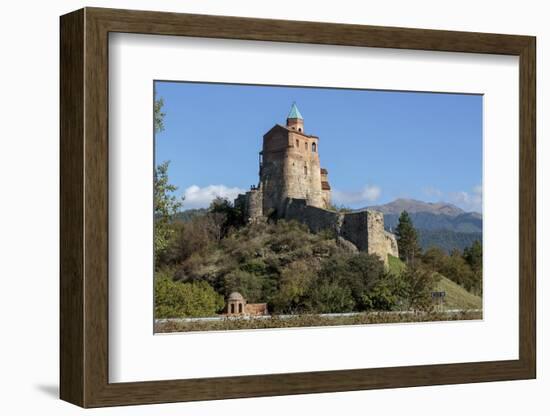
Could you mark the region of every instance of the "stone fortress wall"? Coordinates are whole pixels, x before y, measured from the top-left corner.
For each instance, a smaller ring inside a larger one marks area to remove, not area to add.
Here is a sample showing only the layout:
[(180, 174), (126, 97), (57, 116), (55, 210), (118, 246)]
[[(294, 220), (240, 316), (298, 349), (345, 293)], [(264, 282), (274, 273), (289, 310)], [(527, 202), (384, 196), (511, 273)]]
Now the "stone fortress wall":
[(384, 219), (382, 213), (367, 209), (348, 213), (343, 213), (331, 210), (331, 189), (328, 179), (328, 170), (321, 168), (319, 154), (319, 137), (304, 133), (304, 120), (294, 103), (285, 126), (276, 125), (263, 136), (263, 146), (260, 154), (259, 185), (253, 187), (247, 192), (238, 196), (234, 203), (243, 210), (249, 222), (259, 221), (269, 217), (300, 221), (307, 225), (313, 233), (328, 229), (333, 231), (338, 240), (350, 248), (378, 255), (388, 265), (388, 254), (398, 257), (397, 243), (394, 235), (384, 230)]
[(307, 225), (312, 232), (319, 232), (323, 230), (329, 230), (335, 233), (335, 236), (353, 244), (360, 251), (366, 251), (370, 254), (376, 254), (388, 265), (388, 255), (398, 257), (397, 242), (394, 235), (384, 230), (384, 224), (383, 213), (367, 209), (348, 213), (343, 213), (307, 205), (304, 199), (287, 199), (286, 208), (281, 217), (287, 220), (295, 220)]

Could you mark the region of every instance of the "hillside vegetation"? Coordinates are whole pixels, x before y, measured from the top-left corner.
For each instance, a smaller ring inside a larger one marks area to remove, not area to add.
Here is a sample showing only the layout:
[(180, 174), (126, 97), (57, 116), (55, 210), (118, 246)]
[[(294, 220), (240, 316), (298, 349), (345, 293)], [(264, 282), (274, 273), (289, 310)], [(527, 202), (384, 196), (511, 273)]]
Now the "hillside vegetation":
[(227, 200), (216, 200), (205, 214), (191, 216), (187, 221), (172, 220), (165, 244), (156, 252), (155, 309), (157, 318), (212, 316), (223, 312), (223, 300), (232, 292), (239, 292), (251, 303), (267, 303), (271, 314), (313, 314), (382, 311), (430, 310), (432, 306), (431, 294), (439, 277), (429, 269), (417, 263), (406, 266), (397, 258), (389, 258), (389, 271), (380, 257), (364, 252), (358, 252), (339, 240), (330, 232), (313, 233), (304, 225), (297, 222), (280, 220), (245, 224), (238, 210)]
[(437, 291), (444, 291), (446, 294), (444, 302), (444, 308), (453, 310), (458, 309), (469, 310), (482, 309), (482, 298), (469, 292), (465, 289), (442, 275), (437, 285)]
[[(482, 309), (482, 298), (479, 296), (470, 292), (463, 287), (444, 276), (439, 273), (435, 272), (438, 276), (434, 291), (441, 291), (445, 292), (444, 304), (443, 305), (445, 310), (473, 310)], [(406, 269), (406, 265), (398, 258), (389, 255), (389, 269), (390, 273), (399, 274), (403, 273)]]

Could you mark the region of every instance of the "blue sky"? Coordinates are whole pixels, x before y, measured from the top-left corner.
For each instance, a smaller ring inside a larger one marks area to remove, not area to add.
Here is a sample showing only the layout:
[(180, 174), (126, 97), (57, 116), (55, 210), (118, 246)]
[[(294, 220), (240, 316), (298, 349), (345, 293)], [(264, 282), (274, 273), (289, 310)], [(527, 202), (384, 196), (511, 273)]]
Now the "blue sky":
[(468, 211), (481, 211), (482, 159), (482, 96), (475, 95), (359, 90), (168, 82), (156, 81), (156, 96), (164, 98), (165, 130), (156, 134), (156, 163), (171, 160), (169, 172), (170, 181), (178, 187), (178, 193), (185, 195), (184, 209), (207, 206), (216, 195), (232, 198), (239, 192), (258, 182), (258, 153), (261, 149), (262, 137), (275, 123), (283, 124), (294, 100), (304, 118), (305, 132), (319, 137), (319, 153), (322, 166), (328, 169), (335, 203), (355, 208), (389, 202), (397, 198), (411, 198), (433, 202), (444, 201), (453, 203)]

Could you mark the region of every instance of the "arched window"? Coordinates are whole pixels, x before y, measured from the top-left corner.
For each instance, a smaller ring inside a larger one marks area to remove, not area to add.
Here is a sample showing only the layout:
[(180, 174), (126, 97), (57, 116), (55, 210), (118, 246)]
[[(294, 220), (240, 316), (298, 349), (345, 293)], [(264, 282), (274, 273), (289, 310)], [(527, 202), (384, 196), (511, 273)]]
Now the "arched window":
[(235, 312), (235, 305), (233, 304), (230, 305), (231, 313), (232, 314), (236, 313)]
[(312, 152), (316, 152), (317, 148), (317, 147), (316, 143), (312, 143)]
[(302, 129), (300, 128), (297, 129), (299, 130), (297, 131), (302, 132)]
[(307, 152), (308, 148), (308, 144), (306, 141), (305, 145), (305, 149)]
[(241, 303), (239, 303), (239, 313), (243, 313), (243, 304)]
[(299, 145), (299, 140), (296, 140), (296, 146), (298, 149)]

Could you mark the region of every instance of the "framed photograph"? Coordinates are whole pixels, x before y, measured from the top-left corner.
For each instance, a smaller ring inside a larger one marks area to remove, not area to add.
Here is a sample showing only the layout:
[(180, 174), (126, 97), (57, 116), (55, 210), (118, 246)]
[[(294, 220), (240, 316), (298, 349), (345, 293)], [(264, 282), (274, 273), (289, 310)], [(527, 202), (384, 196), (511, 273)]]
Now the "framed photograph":
[(61, 16), (61, 306), (61, 398), (83, 407), (92, 407), (526, 379), (536, 377), (536, 318), (535, 37), (91, 8)]

